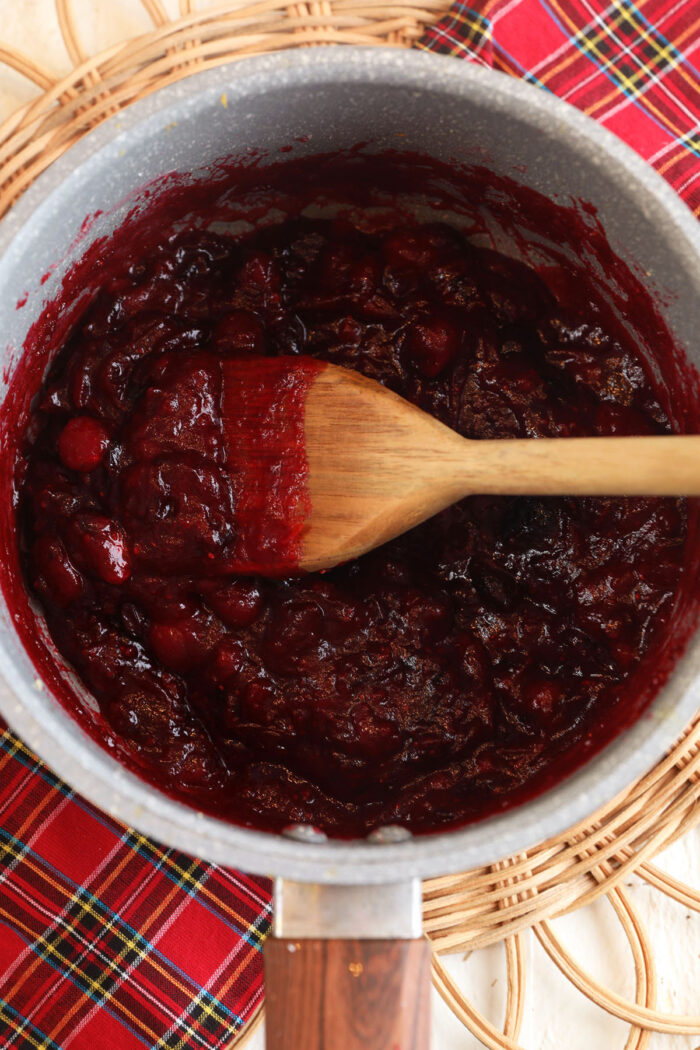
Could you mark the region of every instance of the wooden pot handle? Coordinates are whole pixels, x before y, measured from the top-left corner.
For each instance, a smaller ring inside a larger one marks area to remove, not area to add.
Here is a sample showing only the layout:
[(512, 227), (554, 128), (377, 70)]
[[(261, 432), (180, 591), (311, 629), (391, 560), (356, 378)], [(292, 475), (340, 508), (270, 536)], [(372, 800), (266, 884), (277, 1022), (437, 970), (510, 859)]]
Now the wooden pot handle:
[(266, 1050), (429, 1050), (430, 1032), (430, 946), (427, 940), (350, 940), (288, 939), (269, 937), (265, 945)]

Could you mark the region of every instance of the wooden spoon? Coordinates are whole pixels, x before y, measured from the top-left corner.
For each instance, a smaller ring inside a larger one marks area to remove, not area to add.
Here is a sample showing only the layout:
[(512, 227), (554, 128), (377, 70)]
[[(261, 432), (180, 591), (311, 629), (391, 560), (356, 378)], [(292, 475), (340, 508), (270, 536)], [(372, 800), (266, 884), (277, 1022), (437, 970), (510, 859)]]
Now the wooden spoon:
[[(616, 496), (700, 496), (700, 435), (487, 440), (467, 440), (378, 383), (348, 369), (297, 356), (224, 362), (224, 413), (236, 417), (236, 430), (229, 433), (229, 448), (235, 447), (238, 465), (247, 464), (247, 478), (284, 480), (285, 467), (294, 463), (304, 476), (285, 495), (271, 489), (263, 502), (275, 505), (279, 525), (280, 514), (289, 516), (297, 547), (287, 549), (272, 572), (295, 568), (307, 571), (326, 569), (356, 557), (406, 531), (469, 494)], [(258, 558), (249, 571), (265, 571)]]

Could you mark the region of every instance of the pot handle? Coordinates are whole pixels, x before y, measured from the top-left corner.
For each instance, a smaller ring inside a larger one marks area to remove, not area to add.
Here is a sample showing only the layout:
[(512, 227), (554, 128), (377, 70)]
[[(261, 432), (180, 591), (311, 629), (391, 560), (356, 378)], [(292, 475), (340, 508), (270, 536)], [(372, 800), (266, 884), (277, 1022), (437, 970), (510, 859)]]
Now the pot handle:
[(264, 950), (266, 993), (266, 1050), (430, 1050), (430, 943), (421, 936), (421, 888), (419, 880), (371, 886), (318, 885), (276, 879), (274, 935), (267, 939)]
[(362, 940), (280, 939), (271, 937), (265, 945), (266, 1017), (266, 1050), (429, 1050), (430, 946), (427, 940)]

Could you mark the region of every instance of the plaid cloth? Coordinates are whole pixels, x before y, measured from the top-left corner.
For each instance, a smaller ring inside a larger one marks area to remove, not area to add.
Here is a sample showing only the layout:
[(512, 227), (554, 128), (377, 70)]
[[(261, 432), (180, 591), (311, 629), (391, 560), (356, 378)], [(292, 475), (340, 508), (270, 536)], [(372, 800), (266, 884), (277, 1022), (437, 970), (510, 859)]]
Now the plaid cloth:
[(700, 5), (694, 0), (614, 0), (610, 4), (592, 0), (476, 0), (472, 4), (456, 2), (448, 15), (424, 35), (419, 48), (463, 57), (523, 79), (552, 92), (585, 112), (630, 144), (666, 178), (696, 214), (700, 213)]
[[(253, 1013), (262, 998), (261, 944), (269, 926), (270, 891), (267, 881), (210, 865), (158, 845), (121, 826), (78, 797), (7, 731), (0, 736), (0, 1046), (26, 1050), (136, 1050), (143, 1047), (194, 1050), (223, 1047)], [(476, 0), (471, 6), (458, 1), (447, 16), (426, 32), (418, 47), (467, 58), (523, 78), (568, 100), (621, 136), (657, 168), (697, 213), (700, 209), (700, 6), (691, 0), (617, 0), (609, 5), (590, 0)]]
[(165, 848), (120, 825), (78, 796), (46, 767), (8, 730), (0, 735), (0, 1046), (26, 1050), (161, 1050), (206, 1050), (225, 1046), (257, 1008), (262, 998), (262, 942), (269, 928), (270, 886), (267, 880), (227, 870)]

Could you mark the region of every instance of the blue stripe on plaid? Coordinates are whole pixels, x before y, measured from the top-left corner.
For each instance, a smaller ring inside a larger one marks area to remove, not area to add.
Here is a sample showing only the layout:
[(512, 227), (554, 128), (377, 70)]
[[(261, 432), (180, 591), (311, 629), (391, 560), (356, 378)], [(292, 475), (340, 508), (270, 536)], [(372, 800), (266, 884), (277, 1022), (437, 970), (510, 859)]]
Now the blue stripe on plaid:
[(456, 7), (458, 13), (451, 22), (460, 22), (467, 29), (467, 33), (460, 33), (459, 42), (463, 45), (465, 41), (479, 46), (484, 40), (492, 40), (493, 23), (488, 17), (475, 9), (471, 8), (460, 2)]
[[(0, 842), (16, 863), (31, 858), (45, 870), (58, 878), (72, 894), (68, 904), (83, 904), (95, 909), (104, 923), (98, 930), (95, 944), (82, 949), (83, 963), (91, 951), (96, 954), (107, 954), (98, 946), (106, 931), (113, 930), (123, 943), (139, 953), (135, 963), (140, 964), (150, 955), (183, 980), (185, 986), (192, 986), (193, 996), (181, 1016), (172, 1023), (169, 1030), (173, 1043), (169, 1039), (161, 1043), (170, 1050), (177, 1050), (189, 1034), (205, 1045), (202, 1037), (192, 1029), (192, 1025), (204, 1025), (209, 1018), (222, 1028), (238, 1030), (244, 1025), (244, 1019), (207, 990), (200, 988), (195, 992), (194, 981), (172, 960), (167, 958), (146, 938), (93, 894), (79, 886), (14, 835), (0, 826)], [(190, 872), (178, 865), (174, 851), (159, 849), (131, 829), (124, 829), (121, 841), (152, 866), (218, 918), (227, 922), (236, 933), (259, 951), (269, 923), (264, 912), (248, 929), (241, 929), (199, 896), (202, 881), (194, 882)], [(100, 988), (102, 981), (96, 981), (74, 965), (68, 965), (58, 946), (44, 940), (30, 939), (23, 930), (13, 926), (14, 931), (30, 950), (60, 976), (68, 979), (72, 985), (146, 1046), (152, 1046), (152, 1037), (141, 1032), (109, 1004), (115, 987)], [(26, 748), (22, 741), (8, 731), (0, 737), (0, 749), (66, 797), (71, 799), (108, 829), (114, 831), (115, 825), (77, 795)], [(7, 1017), (13, 1035), (23, 1034), (37, 1050), (62, 1050), (42, 1033), (42, 1040), (37, 1042), (24, 1030), (31, 1022), (13, 1010), (14, 1017)], [(71, 937), (71, 925), (66, 921), (67, 929), (58, 934), (61, 941)], [(112, 963), (112, 968), (125, 965), (126, 960), (117, 953)], [(202, 868), (202, 879), (210, 873), (211, 868)], [(257, 939), (253, 940), (249, 930), (254, 930)], [(193, 867), (197, 862), (185, 856)], [(0, 920), (0, 927), (8, 924)]]
[[(449, 45), (461, 49), (466, 50), (465, 44), (479, 44), (486, 39), (492, 40), (492, 21), (474, 9), (466, 6), (463, 0), (459, 0), (450, 7), (449, 16), (445, 16), (438, 25), (431, 26), (428, 32), (433, 35), (433, 44), (443, 36)], [(429, 50), (432, 44), (426, 44), (421, 41), (416, 44), (418, 48)], [(468, 31), (465, 35), (464, 29), (459, 27), (467, 27)]]
[(499, 42), (493, 45), (500, 55), (504, 56), (511, 65), (521, 73), (521, 79), (550, 93), (552, 92), (541, 80), (525, 67), (509, 52)]
[[(113, 925), (115, 921), (119, 923), (119, 931), (123, 930), (129, 941), (141, 947), (143, 959), (149, 953), (189, 984), (193, 984), (192, 978), (188, 975), (170, 959), (165, 956), (135, 928), (101, 901), (98, 897), (81, 887), (32, 850), (28, 853), (44, 869), (59, 878), (72, 891), (71, 898), (77, 901), (84, 901), (98, 910), (104, 919)], [(23, 843), (0, 826), (0, 843), (4, 842), (10, 853), (15, 854), (11, 846), (25, 848)], [(242, 1023), (241, 1018), (227, 1007), (224, 1003), (220, 1003), (221, 1010), (236, 1023)], [(25, 939), (21, 930), (16, 930), (17, 934)]]
[[(473, 43), (475, 39), (474, 35), (465, 38), (463, 31), (457, 28), (460, 24), (471, 26), (474, 30), (483, 26), (484, 30), (482, 35), (491, 38), (492, 34), (492, 22), (473, 8), (467, 6), (461, 1), (453, 5), (452, 10), (457, 13), (438, 30), (435, 26), (431, 31), (436, 33), (432, 41), (426, 44), (421, 42), (416, 45), (420, 49), (431, 50), (434, 44), (441, 36), (445, 38), (449, 46), (466, 50), (465, 43)], [(522, 79), (547, 91), (551, 90), (498, 43), (494, 45), (500, 54), (504, 56), (521, 75)], [(454, 36), (449, 35), (453, 28), (457, 30)]]
[[(118, 959), (112, 961), (114, 983), (109, 987), (99, 987), (109, 974), (104, 971), (99, 981), (95, 981), (64, 958), (57, 947), (46, 941), (29, 940), (21, 930), (14, 931), (33, 953), (61, 977), (67, 980), (98, 1007), (105, 1010), (115, 1021), (124, 1027), (146, 1046), (153, 1047), (152, 1036), (141, 1032), (128, 1021), (121, 1012), (114, 1009), (110, 1004), (117, 983), (125, 977), (117, 971), (126, 961)], [(184, 1036), (190, 1036), (206, 1046), (206, 1040), (192, 1028), (192, 1023), (205, 1027), (200, 1018), (193, 1014), (191, 1024), (184, 1019), (195, 1010), (200, 1010), (202, 1015), (213, 1019), (218, 1026), (228, 1031), (241, 1029), (245, 1020), (205, 989), (199, 988), (180, 1017), (174, 1020), (170, 1028), (172, 1036), (177, 1036), (177, 1042), (173, 1044), (167, 1041), (161, 1044), (176, 1050), (183, 1045)], [(146, 948), (135, 962), (140, 963), (150, 954), (160, 954), (138, 933), (133, 940), (144, 941)], [(53, 1042), (35, 1044), (43, 1050), (56, 1046)], [(183, 973), (168, 960), (169, 969)], [(23, 1027), (26, 1018), (17, 1013), (17, 1017)], [(191, 978), (186, 977), (187, 982), (192, 984)], [(76, 901), (81, 899), (78, 893)], [(7, 925), (0, 920), (0, 925)], [(11, 1031), (15, 1032), (16, 1024)]]
[[(13, 1039), (18, 1035), (22, 1035), (25, 1043), (37, 1050), (63, 1050), (60, 1046), (40, 1029), (34, 1025), (25, 1017), (19, 1013), (4, 999), (0, 997), (0, 1020), (11, 1026), (10, 1031)], [(0, 1036), (3, 1030), (0, 1029)]]
[[(674, 134), (667, 126), (645, 107), (639, 99), (639, 91), (629, 92), (624, 86), (624, 82), (610, 72), (609, 68), (606, 69), (604, 64), (598, 61), (595, 54), (590, 47), (582, 46), (583, 40), (581, 36), (583, 30), (572, 36), (552, 9), (548, 0), (539, 0), (544, 10), (561, 31), (582, 54), (592, 62), (609, 81), (629, 99), (630, 103), (638, 108), (651, 121), (669, 135)], [(695, 156), (700, 157), (700, 150), (679, 138), (678, 140)], [(695, 133), (695, 129), (687, 134)], [(611, 9), (618, 5), (612, 4)], [(620, 0), (624, 4), (627, 0)]]
[[(127, 829), (121, 839), (138, 855), (164, 874), (177, 886), (192, 897), (197, 897), (198, 903), (214, 916), (227, 922), (235, 933), (260, 952), (270, 923), (268, 919), (259, 931), (256, 923), (243, 927), (225, 916), (208, 902), (205, 897), (199, 895), (200, 882), (195, 884), (183, 878), (183, 870), (176, 859), (179, 855), (175, 850), (161, 849), (132, 829)], [(116, 833), (115, 824), (85, 800), (54, 774), (13, 734), (8, 731), (0, 737), (0, 748), (65, 796), (71, 799), (101, 824)], [(55, 872), (64, 878), (63, 873)], [(269, 908), (265, 912), (265, 917), (269, 912)], [(71, 885), (76, 885), (67, 879)]]
[[(694, 156), (700, 157), (700, 141), (696, 146), (691, 139), (699, 133), (696, 126), (681, 135), (676, 134), (644, 105), (640, 98), (653, 83), (652, 77), (630, 90), (625, 85), (624, 77), (618, 76), (610, 60), (596, 54), (585, 34), (590, 33), (595, 26), (591, 21), (574, 35), (566, 28), (547, 0), (539, 0), (544, 11), (568, 40), (648, 119), (668, 134), (676, 137), (677, 143)], [(457, 11), (454, 17), (441, 28), (429, 42), (417, 45), (424, 49), (432, 50), (442, 37), (449, 47), (466, 50), (464, 33), (458, 29), (460, 23), (474, 26), (477, 19), (487, 23), (490, 34), (492, 23), (477, 11), (460, 2), (452, 9)], [(680, 61), (694, 74), (700, 76), (700, 72), (642, 15), (638, 7), (630, 0), (616, 0), (601, 17), (617, 11), (618, 15), (636, 17), (668, 48), (676, 62), (667, 69), (676, 68)], [(521, 74), (522, 79), (551, 93), (551, 89), (525, 67), (497, 41), (493, 45), (497, 52)], [(642, 63), (634, 75), (642, 77), (650, 71)], [(627, 46), (631, 48), (644, 42), (642, 34), (638, 31), (638, 38)], [(601, 41), (606, 34), (607, 27), (601, 27)], [(634, 61), (641, 61), (632, 54)]]
[[(599, 52), (600, 56), (616, 75), (616, 85), (630, 98), (630, 92), (644, 94), (654, 82), (654, 78), (678, 66), (668, 46), (660, 47), (653, 32), (645, 34), (638, 10), (632, 0), (615, 0), (608, 8), (570, 38), (577, 47), (580, 40), (591, 53)], [(626, 59), (637, 66), (628, 71), (623, 67)], [(606, 49), (614, 53), (611, 57), (606, 57), (603, 53)], [(615, 15), (608, 21), (604, 21), (605, 15)], [(640, 49), (644, 55), (637, 54), (635, 49)]]
[[(199, 891), (208, 877), (212, 869), (208, 867), (198, 882), (193, 882), (180, 865), (176, 858), (181, 855), (186, 860), (191, 859), (172, 850), (165, 850), (163, 854), (163, 861), (168, 863), (162, 868), (164, 874), (181, 889), (185, 891), (189, 896), (197, 898), (199, 904), (218, 918), (225, 917), (202, 896)], [(240, 938), (245, 940), (258, 951), (262, 951), (262, 945), (266, 935), (269, 921), (265, 925), (262, 931), (258, 930), (257, 923), (242, 926), (229, 918), (224, 918)], [(153, 844), (139, 833), (131, 831), (128, 842), (129, 846), (142, 858), (155, 866), (157, 853), (152, 854)], [(263, 914), (267, 915), (269, 906)]]
[(23, 744), (24, 743), (7, 729), (0, 737), (0, 749), (24, 766), (29, 771), (38, 775), (47, 783), (65, 796), (70, 797), (74, 795), (73, 790), (55, 774)]
[[(33, 765), (19, 758), (19, 753), (21, 749), (26, 750), (24, 745), (15, 737), (15, 743), (13, 748), (5, 747), (5, 742), (4, 737), (0, 739), (0, 750), (3, 750), (13, 758), (18, 760), (29, 770), (30, 774), (41, 775), (41, 771), (43, 767), (41, 760), (36, 759)], [(29, 848), (28, 844), (23, 844), (23, 848), (14, 855), (13, 860), (14, 865), (20, 862), (25, 856)], [(69, 788), (61, 792), (57, 785), (57, 790), (67, 798), (71, 798), (72, 792)], [(0, 866), (0, 871), (4, 870)]]
[(664, 50), (668, 50), (673, 56), (675, 60), (675, 66), (682, 65), (686, 67), (695, 75), (700, 75), (700, 70), (694, 65), (690, 61), (685, 54), (678, 49), (657, 27), (646, 18), (641, 9), (634, 4), (631, 0), (620, 0), (621, 5), (627, 10), (634, 13), (638, 19), (650, 32), (653, 37), (661, 42), (664, 46)]
[[(15, 929), (15, 933), (22, 939), (30, 950), (61, 977), (66, 978), (88, 998), (97, 1005), (104, 1009), (111, 1017), (125, 1028), (145, 1045), (149, 1045), (150, 1041), (127, 1021), (110, 1007), (109, 1003), (104, 1001), (104, 997), (98, 997), (92, 989), (89, 980), (80, 979), (80, 975), (67, 969), (62, 961), (53, 959), (50, 952), (47, 953), (40, 948), (36, 941), (30, 941), (22, 931)], [(25, 1018), (17, 1013), (16, 1017), (23, 1022)], [(50, 1043), (47, 1045), (52, 1047), (56, 1044)], [(45, 1044), (39, 1044), (43, 1050)], [(0, 925), (7, 925), (1, 921)], [(60, 1046), (56, 1050), (63, 1050)]]
[[(65, 960), (54, 958), (52, 952), (42, 948), (36, 941), (30, 942), (20, 930), (14, 931), (35, 955), (48, 965), (61, 977), (66, 978), (98, 1007), (105, 1010), (116, 1021), (124, 1027), (145, 1045), (152, 1046), (152, 1039), (133, 1026), (123, 1015), (112, 1008), (109, 1002), (114, 992), (114, 988), (104, 990), (98, 995), (96, 984), (79, 971), (66, 965)], [(217, 1019), (221, 1027), (240, 1029), (245, 1022), (239, 1014), (233, 1012), (220, 1000), (204, 989), (200, 988), (185, 1011), (185, 1016), (202, 1001), (207, 1014), (226, 1014)], [(60, 1050), (52, 1041), (40, 1044), (42, 1050), (46, 1048)], [(178, 1018), (171, 1027), (177, 1031), (182, 1029), (183, 1022)], [(17, 1019), (23, 1023), (27, 1019), (14, 1011)], [(178, 969), (168, 960), (169, 967), (174, 970)], [(199, 1019), (193, 1018), (194, 1022), (199, 1023)], [(0, 920), (0, 925), (7, 925)], [(146, 958), (145, 953), (140, 959)]]

